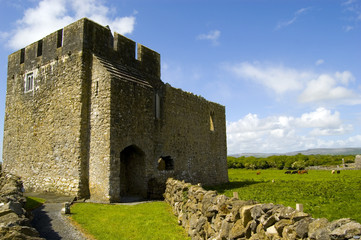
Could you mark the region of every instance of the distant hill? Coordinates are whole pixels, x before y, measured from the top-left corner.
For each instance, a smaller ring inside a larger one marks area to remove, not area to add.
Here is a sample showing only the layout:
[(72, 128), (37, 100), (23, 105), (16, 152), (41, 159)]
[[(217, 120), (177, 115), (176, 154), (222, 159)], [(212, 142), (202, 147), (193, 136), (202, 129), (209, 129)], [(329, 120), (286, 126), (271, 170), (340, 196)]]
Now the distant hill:
[(354, 155), (361, 154), (361, 148), (315, 148), (317, 149), (312, 149), (297, 151), (285, 153), (243, 153), (230, 155), (230, 156), (237, 157), (243, 156), (247, 157), (251, 156), (258, 157), (266, 157), (276, 155), (285, 155), (289, 156), (296, 155), (300, 153), (304, 155)]

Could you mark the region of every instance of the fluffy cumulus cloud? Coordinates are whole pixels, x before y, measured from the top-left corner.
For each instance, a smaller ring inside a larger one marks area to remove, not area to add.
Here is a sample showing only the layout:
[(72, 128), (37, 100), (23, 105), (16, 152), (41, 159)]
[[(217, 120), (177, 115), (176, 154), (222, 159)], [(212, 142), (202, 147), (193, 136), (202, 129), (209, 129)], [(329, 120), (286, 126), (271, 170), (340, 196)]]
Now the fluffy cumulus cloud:
[(299, 101), (305, 103), (326, 103), (354, 105), (355, 104), (361, 104), (361, 96), (352, 89), (348, 88), (349, 82), (354, 81), (353, 75), (348, 70), (343, 72), (337, 72), (334, 74), (322, 74), (313, 79), (309, 80), (306, 85), (303, 91), (299, 96)]
[(319, 147), (347, 146), (350, 143), (355, 142), (358, 137), (354, 137), (355, 139), (344, 140), (344, 142), (336, 142), (329, 140), (323, 140), (319, 137), (326, 136), (332, 136), (346, 134), (353, 130), (352, 125), (343, 123), (339, 112), (334, 112), (325, 108), (319, 108), (312, 112), (305, 113), (298, 117), (288, 116), (272, 116), (264, 118), (260, 118), (255, 114), (249, 114), (237, 121), (227, 123), (227, 132), (228, 150), (230, 154), (234, 153), (251, 152), (281, 152)]
[(346, 105), (352, 105), (361, 104), (361, 95), (348, 85), (355, 82), (355, 78), (351, 72), (347, 71), (331, 73), (319, 73), (307, 70), (302, 70), (286, 67), (282, 65), (277, 65), (257, 62), (253, 63), (247, 62), (240, 62), (242, 63), (227, 64), (223, 66), (226, 71), (231, 73), (238, 79), (244, 81), (248, 80), (261, 85), (271, 90), (277, 94), (281, 95), (289, 92), (293, 92), (292, 96), (296, 96), (298, 101), (301, 103), (316, 104), (319, 106), (345, 104)]
[(41, 0), (35, 7), (27, 9), (24, 13), (24, 17), (16, 22), (16, 29), (11, 33), (3, 33), (2, 35), (11, 36), (8, 40), (8, 46), (13, 49), (18, 49), (38, 40), (46, 35), (59, 29), (79, 19), (80, 18), (87, 17), (103, 25), (109, 25), (113, 31), (115, 31), (121, 34), (133, 33), (135, 22), (135, 13), (125, 17), (110, 17), (115, 14), (107, 7), (103, 5), (103, 1), (95, 0)]

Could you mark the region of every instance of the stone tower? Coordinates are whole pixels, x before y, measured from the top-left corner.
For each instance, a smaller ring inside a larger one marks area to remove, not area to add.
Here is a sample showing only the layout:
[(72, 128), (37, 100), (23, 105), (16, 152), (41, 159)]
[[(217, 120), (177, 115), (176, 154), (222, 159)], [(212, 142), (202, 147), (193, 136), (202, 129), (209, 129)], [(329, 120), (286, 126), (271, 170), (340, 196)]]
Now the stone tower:
[(206, 185), (227, 182), (225, 111), (225, 107), (163, 83), (160, 78), (160, 54), (149, 49), (117, 33), (113, 35), (109, 29), (84, 18), (63, 28), (28, 46), (10, 55), (8, 61), (7, 89), (3, 149), (3, 161), (4, 169), (22, 177), (26, 190), (57, 192), (101, 202), (118, 202), (125, 196), (155, 197), (161, 195), (165, 180), (169, 177)]

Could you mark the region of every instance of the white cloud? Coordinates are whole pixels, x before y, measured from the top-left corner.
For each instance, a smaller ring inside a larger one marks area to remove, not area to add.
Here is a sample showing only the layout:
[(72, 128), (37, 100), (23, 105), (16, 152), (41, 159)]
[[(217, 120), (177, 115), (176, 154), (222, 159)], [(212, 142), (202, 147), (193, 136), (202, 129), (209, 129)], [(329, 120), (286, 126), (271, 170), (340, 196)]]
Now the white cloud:
[(318, 59), (315, 63), (316, 66), (322, 65), (324, 62), (324, 60), (322, 59)]
[(285, 21), (279, 22), (276, 27), (276, 30), (278, 30), (282, 28), (286, 27), (294, 23), (300, 16), (304, 14), (311, 9), (309, 8), (302, 8), (298, 10), (294, 13), (294, 14), (292, 19)]
[[(353, 129), (352, 125), (344, 124), (340, 117), (340, 113), (336, 111), (332, 113), (329, 109), (319, 108), (312, 112), (302, 114), (300, 117), (286, 116), (271, 116), (264, 118), (259, 118), (257, 114), (248, 114), (243, 118), (235, 122), (227, 122), (227, 133), (228, 149), (229, 153), (256, 152), (283, 152), (318, 147), (333, 147), (336, 143), (330, 140), (323, 140), (319, 137), (340, 135), (348, 133)], [(344, 147), (352, 140), (345, 140)]]
[(307, 84), (304, 90), (299, 97), (299, 101), (303, 103), (335, 103), (337, 100), (337, 104), (346, 104), (350, 105), (357, 104), (361, 104), (361, 96), (353, 91), (353, 90), (346, 87), (349, 82), (354, 80), (353, 75), (347, 71), (341, 72), (337, 72), (333, 75), (327, 74), (322, 74), (318, 76), (318, 77), (307, 82)]
[(285, 67), (281, 65), (268, 64), (256, 62), (256, 63), (242, 62), (240, 63), (223, 65), (223, 68), (241, 80), (249, 80), (262, 85), (280, 95), (290, 92), (294, 93), (292, 96), (298, 97), (298, 101), (301, 103), (314, 103), (320, 106), (327, 105), (341, 105), (339, 104), (352, 105), (361, 104), (361, 95), (356, 92), (353, 88), (348, 86), (350, 83), (355, 82), (355, 78), (351, 72), (347, 71), (331, 73), (318, 73), (307, 70), (301, 70)]
[(263, 85), (273, 90), (278, 94), (284, 93), (288, 91), (293, 91), (302, 89), (305, 80), (309, 79), (313, 74), (309, 72), (301, 72), (295, 69), (287, 68), (282, 66), (278, 66), (256, 63), (242, 62), (242, 63), (225, 66), (226, 70), (234, 74), (240, 78), (248, 79)]
[(213, 30), (211, 31), (206, 34), (201, 34), (197, 36), (197, 39), (200, 40), (209, 40), (211, 41), (213, 45), (218, 45), (219, 43), (219, 41), (218, 41), (220, 37), (221, 33), (219, 30)]
[(296, 126), (306, 128), (337, 128), (342, 123), (340, 119), (340, 115), (337, 111), (333, 114), (332, 115), (331, 111), (321, 107), (317, 109), (313, 112), (307, 113), (302, 114), (300, 118), (296, 119)]
[(104, 5), (102, 1), (98, 0), (40, 0), (37, 6), (25, 10), (23, 18), (16, 22), (16, 29), (7, 35), (12, 37), (7, 40), (8, 44), (7, 45), (13, 49), (18, 49), (38, 40), (47, 35), (83, 17), (87, 17), (103, 25), (110, 25), (111, 29), (121, 34), (133, 33), (135, 22), (135, 16), (119, 17), (113, 18), (109, 17), (111, 11)]

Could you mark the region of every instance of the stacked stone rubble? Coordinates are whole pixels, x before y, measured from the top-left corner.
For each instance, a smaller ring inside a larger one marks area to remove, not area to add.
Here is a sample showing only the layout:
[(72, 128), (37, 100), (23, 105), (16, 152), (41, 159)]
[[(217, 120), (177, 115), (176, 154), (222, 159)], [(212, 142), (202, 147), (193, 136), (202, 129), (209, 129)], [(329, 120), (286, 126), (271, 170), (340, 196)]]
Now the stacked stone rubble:
[(23, 208), (25, 204), (26, 200), (22, 193), (23, 187), (22, 183), (19, 178), (11, 174), (7, 173), (0, 173), (0, 239), (18, 239), (33, 240), (37, 240), (44, 239), (39, 237), (39, 233), (35, 229), (31, 227), (29, 218), (27, 217), (28, 215)]
[(280, 239), (290, 240), (299, 239), (325, 240), (352, 239), (360, 239), (361, 233), (361, 224), (349, 219), (341, 219), (330, 222), (326, 218), (316, 219), (312, 218), (309, 214), (298, 211), (290, 207), (270, 203), (266, 204), (260, 204), (254, 201), (244, 201), (234, 198), (229, 198), (223, 195), (219, 195), (214, 191), (206, 191), (202, 187), (169, 178), (167, 181), (166, 190), (164, 195), (165, 201), (171, 205), (175, 214), (178, 218), (178, 223), (184, 227), (192, 239), (251, 239), (255, 240)]

